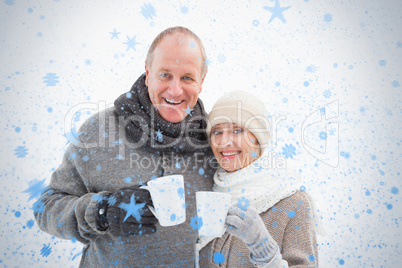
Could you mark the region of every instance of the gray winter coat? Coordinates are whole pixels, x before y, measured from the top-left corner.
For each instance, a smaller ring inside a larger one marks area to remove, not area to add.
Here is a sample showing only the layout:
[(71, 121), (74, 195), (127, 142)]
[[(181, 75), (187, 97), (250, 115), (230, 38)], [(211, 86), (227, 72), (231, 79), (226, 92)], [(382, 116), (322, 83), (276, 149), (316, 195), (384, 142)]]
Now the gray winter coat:
[[(50, 188), (44, 193), (36, 207), (35, 217), (40, 229), (56, 237), (77, 240), (85, 245), (83, 251), (80, 267), (192, 267), (194, 263), (194, 250), (197, 234), (195, 191), (211, 190), (216, 165), (210, 161), (213, 157), (212, 152), (208, 147), (201, 149), (195, 149), (184, 152), (173, 150), (168, 151), (156, 150), (146, 144), (137, 148), (128, 142), (130, 136), (122, 126), (121, 118), (114, 107), (94, 115), (83, 124), (79, 131), (79, 141), (70, 145), (65, 153), (61, 166), (52, 174)], [(156, 233), (147, 235), (129, 236), (112, 236), (108, 229), (104, 232), (97, 230), (93, 211), (95, 210), (96, 198), (93, 198), (96, 193), (107, 192), (113, 193), (120, 188), (136, 184), (146, 184), (149, 179), (173, 174), (180, 174), (184, 176), (186, 206), (186, 221), (182, 224), (170, 227), (161, 227), (158, 223)], [(141, 81), (141, 89), (133, 94), (146, 94)]]

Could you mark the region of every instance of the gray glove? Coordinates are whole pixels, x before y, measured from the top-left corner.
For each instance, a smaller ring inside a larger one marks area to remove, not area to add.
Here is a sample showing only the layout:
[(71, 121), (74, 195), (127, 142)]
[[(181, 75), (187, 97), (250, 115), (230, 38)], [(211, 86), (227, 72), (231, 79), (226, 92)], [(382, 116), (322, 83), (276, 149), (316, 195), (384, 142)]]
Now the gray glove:
[(226, 223), (228, 225), (227, 232), (235, 236), (244, 242), (248, 247), (250, 251), (250, 258), (253, 263), (262, 265), (268, 263), (275, 255), (279, 248), (279, 247), (275, 241), (270, 235), (258, 213), (258, 212), (249, 207), (247, 210), (243, 210), (235, 206), (230, 208), (227, 216)]

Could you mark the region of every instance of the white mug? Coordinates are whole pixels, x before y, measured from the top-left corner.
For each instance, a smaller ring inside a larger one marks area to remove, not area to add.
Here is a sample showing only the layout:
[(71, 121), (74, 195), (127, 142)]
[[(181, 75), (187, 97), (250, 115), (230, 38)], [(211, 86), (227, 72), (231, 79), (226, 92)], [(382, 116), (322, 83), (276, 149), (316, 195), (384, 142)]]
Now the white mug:
[(148, 190), (150, 193), (154, 207), (148, 205), (148, 207), (158, 220), (161, 226), (172, 226), (177, 225), (182, 223), (186, 220), (185, 197), (183, 175), (172, 175), (158, 178), (154, 180), (148, 181), (146, 186), (142, 186), (141, 188)]
[(197, 213), (198, 219), (200, 226), (198, 231), (199, 237), (221, 237), (226, 230), (225, 223), (226, 219), (231, 203), (231, 195), (223, 193), (215, 192), (211, 192), (201, 191), (196, 193), (196, 199)]

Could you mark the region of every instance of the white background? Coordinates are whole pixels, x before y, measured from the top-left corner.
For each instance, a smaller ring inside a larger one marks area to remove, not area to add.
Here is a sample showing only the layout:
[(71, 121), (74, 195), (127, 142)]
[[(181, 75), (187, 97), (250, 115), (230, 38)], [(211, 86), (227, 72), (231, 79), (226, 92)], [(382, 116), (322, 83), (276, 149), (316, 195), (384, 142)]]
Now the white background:
[[(209, 59), (209, 70), (200, 96), (208, 112), (217, 98), (227, 91), (242, 89), (259, 96), (266, 104), (272, 119), (282, 116), (273, 126), (276, 136), (269, 151), (286, 158), (286, 172), (297, 175), (314, 198), (321, 213), (328, 235), (318, 240), (321, 267), (397, 267), (401, 265), (401, 189), (401, 77), (402, 32), (401, 27), (402, 2), (392, 0), (329, 1), (315, 0), (279, 0), (280, 7), (291, 7), (282, 12), (286, 24), (278, 16), (269, 23), (272, 13), (264, 6), (275, 7), (275, 1), (123, 1), (33, 1), (1, 0), (0, 5), (0, 112), (0, 182), (1, 208), (0, 227), (0, 266), (15, 267), (78, 267), (82, 244), (58, 239), (41, 232), (35, 223), (32, 227), (34, 198), (28, 201), (30, 195), (25, 192), (33, 183), (44, 179), (48, 182), (53, 171), (60, 164), (66, 144), (64, 120), (71, 108), (86, 102), (112, 104), (115, 98), (128, 90), (144, 69), (145, 56), (150, 43), (159, 32), (170, 26), (182, 25), (191, 29), (203, 40)], [(323, 121), (302, 131), (304, 121), (329, 103), (335, 103), (325, 114), (333, 113), (332, 126)], [(72, 120), (77, 128), (94, 110), (84, 110)], [(318, 161), (306, 147), (306, 143), (317, 151), (328, 152)], [(45, 77), (52, 72), (59, 78), (54, 86), (47, 84)], [(291, 159), (285, 148), (291, 145), (296, 149)], [(144, 8), (153, 6), (154, 12), (141, 12)], [(130, 49), (128, 37), (138, 43)], [(339, 133), (339, 145), (330, 138)], [(114, 39), (111, 33), (115, 30), (120, 33)], [(52, 249), (47, 255), (43, 247)]]

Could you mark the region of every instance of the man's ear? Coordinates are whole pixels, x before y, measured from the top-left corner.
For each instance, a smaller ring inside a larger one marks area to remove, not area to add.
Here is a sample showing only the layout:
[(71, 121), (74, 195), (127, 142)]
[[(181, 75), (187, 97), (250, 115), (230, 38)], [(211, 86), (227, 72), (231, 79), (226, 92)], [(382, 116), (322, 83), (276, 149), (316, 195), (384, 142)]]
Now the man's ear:
[(145, 64), (145, 70), (146, 76), (145, 85), (148, 86), (149, 74), (149, 70), (147, 64)]
[(201, 80), (200, 86), (200, 90), (199, 93), (203, 92), (202, 91), (202, 86), (207, 73), (205, 73)]

